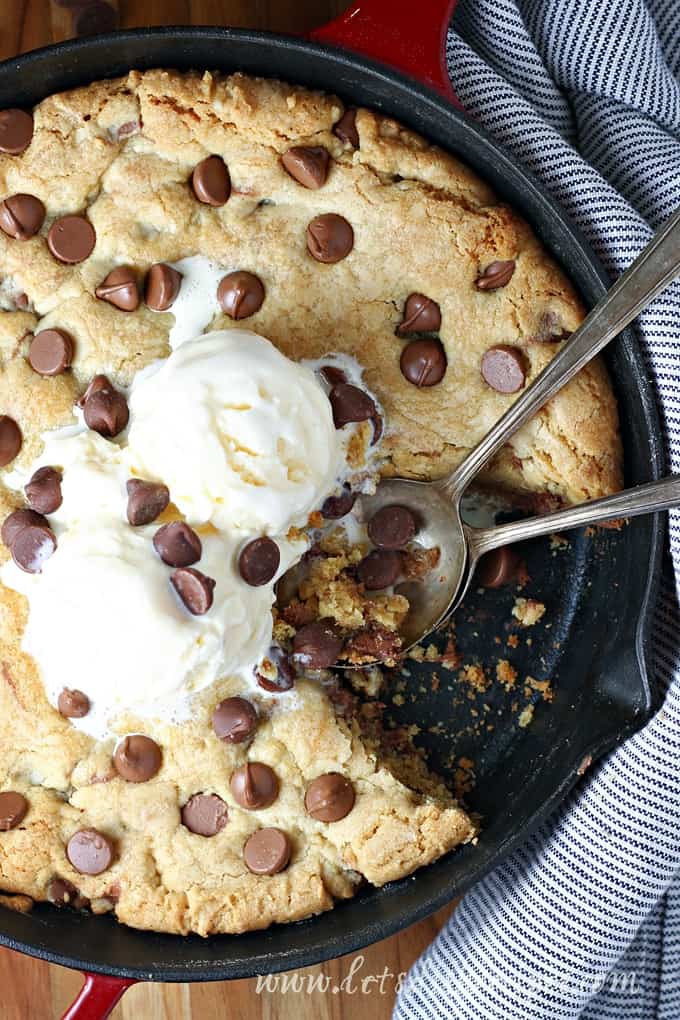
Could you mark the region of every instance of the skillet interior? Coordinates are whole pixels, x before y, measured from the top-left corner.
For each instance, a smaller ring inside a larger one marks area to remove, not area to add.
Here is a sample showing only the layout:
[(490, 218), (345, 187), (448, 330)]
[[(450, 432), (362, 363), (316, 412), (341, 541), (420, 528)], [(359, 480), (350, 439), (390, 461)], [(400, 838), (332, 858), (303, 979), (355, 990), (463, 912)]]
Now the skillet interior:
[[(450, 719), (445, 733), (422, 734), (433, 764), (446, 768), (452, 749), (476, 760), (477, 787), (469, 803), (486, 817), (478, 845), (461, 849), (409, 878), (377, 890), (368, 889), (327, 915), (249, 935), (181, 938), (126, 929), (110, 918), (94, 918), (38, 905), (29, 916), (0, 911), (0, 944), (67, 966), (148, 980), (177, 981), (222, 980), (304, 966), (356, 950), (426, 916), (479, 879), (564, 797), (585, 754), (601, 754), (641, 725), (652, 709), (647, 674), (647, 624), (659, 567), (662, 536), (662, 521), (650, 517), (637, 519), (621, 532), (600, 532), (593, 538), (575, 533), (568, 549), (553, 558), (539, 541), (527, 549), (532, 593), (547, 603), (552, 629), (536, 629), (532, 648), (518, 649), (512, 659), (524, 672), (556, 680), (555, 703), (537, 710), (532, 726), (520, 730), (508, 712), (508, 696), (484, 695), (496, 726), (483, 737), (454, 737), (469, 721), (469, 703), (452, 707), (452, 694), (443, 682), (439, 691), (430, 693), (431, 665), (410, 663), (409, 688), (416, 697), (392, 712), (397, 721), (417, 721), (422, 726)], [(521, 211), (591, 305), (604, 293), (607, 279), (585, 242), (535, 180), (514, 162), (469, 119), (409, 80), (358, 57), (290, 38), (237, 30), (168, 28), (117, 33), (39, 50), (0, 64), (0, 107), (33, 105), (49, 94), (100, 78), (123, 74), (131, 67), (217, 68), (273, 76), (338, 93), (343, 99), (388, 113), (465, 160), (508, 202)], [(663, 455), (654, 397), (634, 337), (628, 332), (617, 341), (607, 358), (620, 406), (628, 485), (659, 477), (663, 471)], [(506, 592), (488, 592), (484, 597), (472, 593), (457, 616), (457, 631), (467, 658), (492, 661), (493, 637), (502, 633), (513, 598)]]

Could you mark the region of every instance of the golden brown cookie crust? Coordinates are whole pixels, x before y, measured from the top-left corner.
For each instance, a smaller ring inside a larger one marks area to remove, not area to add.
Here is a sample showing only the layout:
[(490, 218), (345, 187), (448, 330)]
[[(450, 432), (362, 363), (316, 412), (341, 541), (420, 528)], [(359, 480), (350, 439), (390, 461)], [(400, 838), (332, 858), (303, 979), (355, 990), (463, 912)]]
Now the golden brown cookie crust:
[[(0, 232), (0, 410), (20, 423), (25, 443), (14, 466), (25, 467), (39, 454), (42, 431), (73, 421), (72, 405), (95, 373), (105, 372), (117, 385), (128, 385), (139, 368), (167, 354), (172, 315), (141, 309), (129, 315), (94, 297), (94, 289), (115, 265), (131, 265), (143, 276), (151, 264), (201, 253), (231, 269), (252, 270), (265, 283), (262, 309), (244, 323), (296, 359), (343, 351), (356, 357), (385, 410), (387, 471), (430, 478), (449, 470), (513, 400), (488, 388), (479, 371), (482, 353), (496, 343), (522, 347), (532, 379), (558, 347), (540, 340), (550, 322), (558, 333), (575, 329), (584, 312), (571, 286), (523, 223), (464, 165), (388, 119), (362, 109), (356, 116), (361, 145), (356, 152), (331, 132), (344, 109), (337, 98), (269, 80), (152, 71), (50, 97), (35, 110), (35, 136), (24, 156), (0, 156), (0, 199), (23, 191), (42, 199), (48, 214), (40, 235), (20, 243)], [(221, 697), (242, 692), (227, 678), (203, 696), (195, 720), (181, 727), (129, 718), (120, 727), (149, 733), (163, 748), (163, 767), (151, 781), (133, 786), (116, 776), (109, 761), (114, 741), (96, 745), (48, 705), (34, 662), (20, 650), (27, 603), (4, 587), (0, 591), (0, 789), (23, 791), (31, 806), (20, 827), (0, 835), (0, 891), (42, 900), (54, 876), (72, 881), (97, 912), (112, 910), (129, 925), (180, 933), (239, 932), (324, 911), (337, 899), (352, 895), (363, 877), (377, 885), (405, 875), (474, 836), (475, 826), (455, 801), (413, 793), (362, 742), (357, 729), (337, 717), (319, 685), (300, 682), (293, 707), (266, 715), (251, 747), (221, 744), (211, 731), (210, 714)], [(621, 455), (616, 406), (603, 365), (591, 365), (507, 445), (487, 476), (498, 483), (574, 500), (603, 495), (621, 486)], [(448, 372), (437, 388), (417, 390), (400, 375), (399, 358), (404, 341), (395, 335), (407, 296), (418, 290), (440, 303)], [(341, 771), (355, 783), (356, 806), (344, 820), (330, 824), (316, 822), (304, 812), (304, 785), (324, 771)], [(55, 217), (69, 213), (87, 214), (98, 234), (94, 255), (80, 266), (61, 265), (49, 252), (44, 237)], [(247, 812), (234, 803), (228, 777), (247, 757), (271, 764), (282, 782), (280, 798), (263, 812)], [(325, 212), (341, 213), (354, 227), (355, 247), (336, 265), (320, 265), (307, 254), (304, 229), (311, 218)], [(39, 378), (26, 363), (29, 338), (38, 323), (67, 330), (75, 340), (73, 367), (57, 378)], [(243, 842), (261, 824), (286, 830), (293, 844), (291, 865), (277, 876), (257, 877), (243, 864)], [(117, 861), (99, 877), (78, 876), (65, 857), (64, 845), (77, 828), (98, 827), (116, 842)], [(326, 185), (314, 192), (301, 187), (281, 167), (280, 156), (288, 147), (301, 144), (324, 145), (333, 157)], [(209, 154), (221, 155), (229, 167), (233, 194), (220, 209), (198, 204), (187, 183), (194, 165)], [(218, 793), (231, 814), (223, 831), (207, 840), (181, 825), (180, 807), (196, 792)], [(474, 283), (482, 268), (497, 259), (517, 261), (512, 279), (501, 291), (479, 292)], [(16, 506), (16, 495), (0, 484), (1, 516)], [(229, 329), (233, 320), (219, 315), (213, 326)]]

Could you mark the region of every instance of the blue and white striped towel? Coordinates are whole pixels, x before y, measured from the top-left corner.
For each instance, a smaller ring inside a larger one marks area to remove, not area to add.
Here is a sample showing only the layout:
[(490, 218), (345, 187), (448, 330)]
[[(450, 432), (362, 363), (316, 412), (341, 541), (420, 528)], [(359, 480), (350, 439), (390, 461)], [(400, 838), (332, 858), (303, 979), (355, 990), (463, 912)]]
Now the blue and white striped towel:
[[(680, 613), (677, 606), (680, 575), (680, 512), (674, 511), (670, 523), (670, 555), (655, 620), (656, 680), (663, 690), (664, 705), (646, 727), (592, 770), (563, 805), (521, 849), (467, 894), (441, 934), (411, 970), (395, 1006), (395, 1020), (572, 1020), (680, 1020)], [(462, 0), (447, 41), (452, 82), (466, 110), (537, 175), (577, 223), (613, 277), (625, 269), (680, 202), (680, 0)], [(676, 283), (639, 320), (638, 332), (662, 413), (669, 468), (680, 472), (680, 285)]]

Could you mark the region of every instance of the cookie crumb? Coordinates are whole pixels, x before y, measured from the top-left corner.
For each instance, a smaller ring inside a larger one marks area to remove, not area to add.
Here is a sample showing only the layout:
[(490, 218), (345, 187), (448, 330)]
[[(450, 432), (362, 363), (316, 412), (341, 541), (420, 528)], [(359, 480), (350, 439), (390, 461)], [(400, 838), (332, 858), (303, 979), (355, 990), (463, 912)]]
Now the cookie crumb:
[(517, 597), (512, 610), (512, 615), (524, 626), (528, 627), (533, 626), (542, 618), (546, 611), (545, 605), (541, 602), (537, 600), (529, 598)]

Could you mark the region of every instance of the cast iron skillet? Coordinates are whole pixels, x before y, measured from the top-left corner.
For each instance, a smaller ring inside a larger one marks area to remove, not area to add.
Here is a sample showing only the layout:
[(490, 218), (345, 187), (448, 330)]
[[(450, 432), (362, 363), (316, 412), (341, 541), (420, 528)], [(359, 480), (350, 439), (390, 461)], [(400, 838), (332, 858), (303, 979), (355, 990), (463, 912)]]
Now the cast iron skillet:
[[(567, 550), (551, 557), (544, 542), (526, 549), (532, 593), (547, 603), (551, 629), (536, 628), (531, 650), (522, 641), (511, 657), (521, 673), (556, 680), (554, 704), (538, 707), (532, 725), (522, 730), (509, 710), (510, 697), (489, 691), (484, 697), (493, 727), (480, 735), (467, 731), (470, 703), (442, 682), (438, 692), (430, 692), (431, 665), (410, 663), (413, 700), (393, 712), (397, 721), (418, 721), (433, 765), (450, 769), (452, 752), (474, 758), (477, 784), (469, 803), (485, 817), (478, 846), (461, 848), (411, 877), (377, 890), (369, 888), (331, 912), (303, 922), (239, 936), (181, 937), (135, 931), (112, 920), (38, 906), (28, 916), (0, 910), (0, 944), (57, 963), (107, 977), (89, 977), (78, 1001), (66, 1016), (103, 1017), (133, 980), (194, 981), (231, 979), (300, 967), (355, 951), (424, 917), (470, 886), (519, 843), (566, 796), (587, 756), (597, 757), (643, 724), (653, 707), (647, 675), (649, 615), (660, 558), (662, 527), (657, 517), (637, 518), (622, 531), (602, 531), (592, 538), (577, 532)], [(211, 68), (273, 76), (338, 93), (344, 100), (386, 112), (467, 161), (506, 200), (522, 212), (592, 306), (603, 294), (608, 280), (584, 240), (536, 180), (455, 106), (443, 63), (444, 32), (453, 3), (441, 0), (417, 7), (411, 0), (370, 0), (315, 35), (319, 43), (261, 33), (204, 28), (172, 28), (122, 32), (42, 49), (0, 64), (0, 107), (33, 105), (51, 93), (140, 67)], [(663, 474), (662, 446), (653, 395), (635, 339), (627, 332), (612, 347), (608, 360), (621, 411), (628, 486)], [(513, 594), (502, 591), (472, 594), (457, 617), (457, 633), (467, 657), (488, 660), (494, 637), (506, 631)], [(371, 54), (428, 83), (428, 87), (373, 60), (328, 43)], [(444, 720), (447, 732), (428, 733), (428, 725)]]

